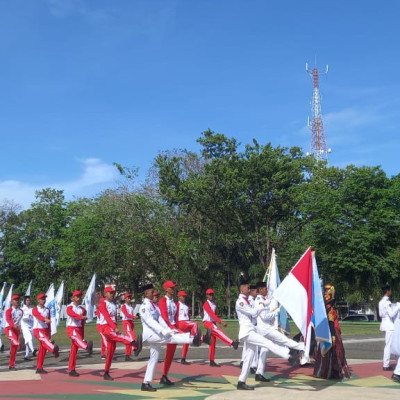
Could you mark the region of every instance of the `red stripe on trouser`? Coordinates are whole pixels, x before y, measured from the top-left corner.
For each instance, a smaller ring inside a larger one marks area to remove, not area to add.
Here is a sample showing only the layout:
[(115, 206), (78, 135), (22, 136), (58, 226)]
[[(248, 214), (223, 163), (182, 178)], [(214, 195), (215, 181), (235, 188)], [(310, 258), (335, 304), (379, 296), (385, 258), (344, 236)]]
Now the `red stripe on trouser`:
[(109, 372), (112, 363), (112, 359), (115, 351), (116, 346), (116, 342), (120, 342), (126, 344), (131, 344), (131, 339), (124, 335), (117, 333), (107, 325), (100, 325), (101, 333), (105, 336), (107, 343), (107, 355), (105, 365), (105, 372)]
[[(178, 328), (183, 332), (190, 332), (191, 336), (195, 336), (197, 334), (198, 330), (198, 323), (195, 321), (179, 321), (178, 324)], [(189, 344), (184, 344), (182, 348), (182, 358), (186, 358), (188, 352), (189, 346)]]
[(82, 337), (83, 331), (82, 327), (67, 327), (67, 334), (71, 341), (70, 355), (69, 360), (69, 364), (68, 368), (70, 371), (75, 370), (78, 350), (80, 348), (84, 350), (87, 350), (88, 344), (84, 341)]
[(172, 362), (175, 352), (177, 345), (178, 344), (167, 344), (163, 370), (163, 375), (168, 375), (168, 372), (172, 363)]
[(10, 367), (14, 367), (15, 366), (15, 362), (16, 354), (20, 344), (19, 340), (20, 330), (20, 329), (16, 327), (15, 329), (14, 329), (10, 327), (6, 327), (5, 330), (6, 335), (8, 339), (9, 339), (11, 344), (10, 355), (9, 365)]
[(101, 326), (100, 324), (96, 324), (96, 327), (101, 337), (101, 355), (102, 357), (105, 356), (106, 353), (107, 341), (100, 328)]
[[(134, 330), (134, 325), (133, 321), (127, 320), (123, 320), (125, 321), (122, 321), (123, 328), (126, 335), (127, 336), (131, 338), (131, 341), (135, 341), (136, 340), (136, 336)], [(126, 349), (125, 354), (129, 356), (130, 356), (132, 352), (132, 348), (137, 348), (135, 347), (134, 347), (129, 344), (130, 345), (126, 345)]]
[(39, 350), (37, 356), (37, 368), (39, 369), (43, 369), (43, 365), (45, 357), (47, 351), (49, 351), (53, 353), (54, 349), (54, 345), (51, 342), (48, 336), (47, 331), (46, 329), (42, 329), (36, 328), (38, 329), (33, 329), (33, 331), (34, 335), (39, 342)]
[(209, 347), (209, 357), (210, 361), (214, 361), (215, 360), (215, 356), (216, 338), (217, 338), (226, 344), (230, 346), (232, 345), (233, 341), (233, 340), (228, 337), (223, 331), (216, 326), (213, 322), (209, 321), (204, 321), (203, 324), (206, 329), (210, 329), (212, 334), (211, 339), (211, 344)]

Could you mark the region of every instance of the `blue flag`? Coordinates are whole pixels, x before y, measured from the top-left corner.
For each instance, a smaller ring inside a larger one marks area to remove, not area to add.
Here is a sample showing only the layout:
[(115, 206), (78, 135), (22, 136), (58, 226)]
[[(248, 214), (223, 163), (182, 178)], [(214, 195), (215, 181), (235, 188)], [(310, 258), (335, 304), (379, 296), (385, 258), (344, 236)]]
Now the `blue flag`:
[(328, 321), (326, 312), (324, 299), (320, 282), (317, 265), (314, 252), (312, 255), (313, 273), (312, 287), (313, 289), (312, 304), (313, 302), (313, 311), (311, 319), (312, 325), (314, 326), (316, 339), (319, 343), (321, 350), (322, 355), (325, 355), (332, 345), (332, 340)]

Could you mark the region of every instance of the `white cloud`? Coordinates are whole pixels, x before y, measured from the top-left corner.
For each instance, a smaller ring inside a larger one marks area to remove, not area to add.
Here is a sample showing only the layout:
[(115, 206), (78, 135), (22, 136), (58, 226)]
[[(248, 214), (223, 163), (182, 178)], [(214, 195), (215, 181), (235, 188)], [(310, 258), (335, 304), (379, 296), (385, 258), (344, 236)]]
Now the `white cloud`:
[(63, 190), (67, 200), (80, 197), (88, 196), (92, 196), (113, 185), (119, 177), (118, 171), (113, 165), (107, 164), (96, 158), (90, 158), (80, 161), (83, 165), (83, 170), (80, 176), (75, 180), (60, 182), (52, 182), (37, 184), (29, 182), (24, 182), (13, 180), (8, 180), (0, 181), (0, 204), (6, 199), (11, 200), (20, 205), (24, 208), (28, 208), (35, 199), (35, 191), (48, 187)]

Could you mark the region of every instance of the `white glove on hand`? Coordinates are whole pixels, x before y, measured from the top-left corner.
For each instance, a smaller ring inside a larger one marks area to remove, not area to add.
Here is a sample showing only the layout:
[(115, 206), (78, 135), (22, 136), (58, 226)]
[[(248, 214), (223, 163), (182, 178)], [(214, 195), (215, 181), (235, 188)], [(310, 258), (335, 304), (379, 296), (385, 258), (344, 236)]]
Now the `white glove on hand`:
[(169, 338), (172, 334), (172, 333), (171, 329), (167, 328), (166, 328), (162, 330), (161, 333), (164, 337)]

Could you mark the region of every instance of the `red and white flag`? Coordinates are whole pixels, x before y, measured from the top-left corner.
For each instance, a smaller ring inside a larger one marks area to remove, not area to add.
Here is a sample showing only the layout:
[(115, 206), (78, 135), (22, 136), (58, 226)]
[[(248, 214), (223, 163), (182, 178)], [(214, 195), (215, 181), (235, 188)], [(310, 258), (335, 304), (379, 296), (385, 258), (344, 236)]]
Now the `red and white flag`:
[(312, 301), (312, 276), (313, 272), (312, 255), (311, 247), (309, 247), (275, 291), (273, 296), (288, 312), (302, 334), (306, 344), (311, 331)]

